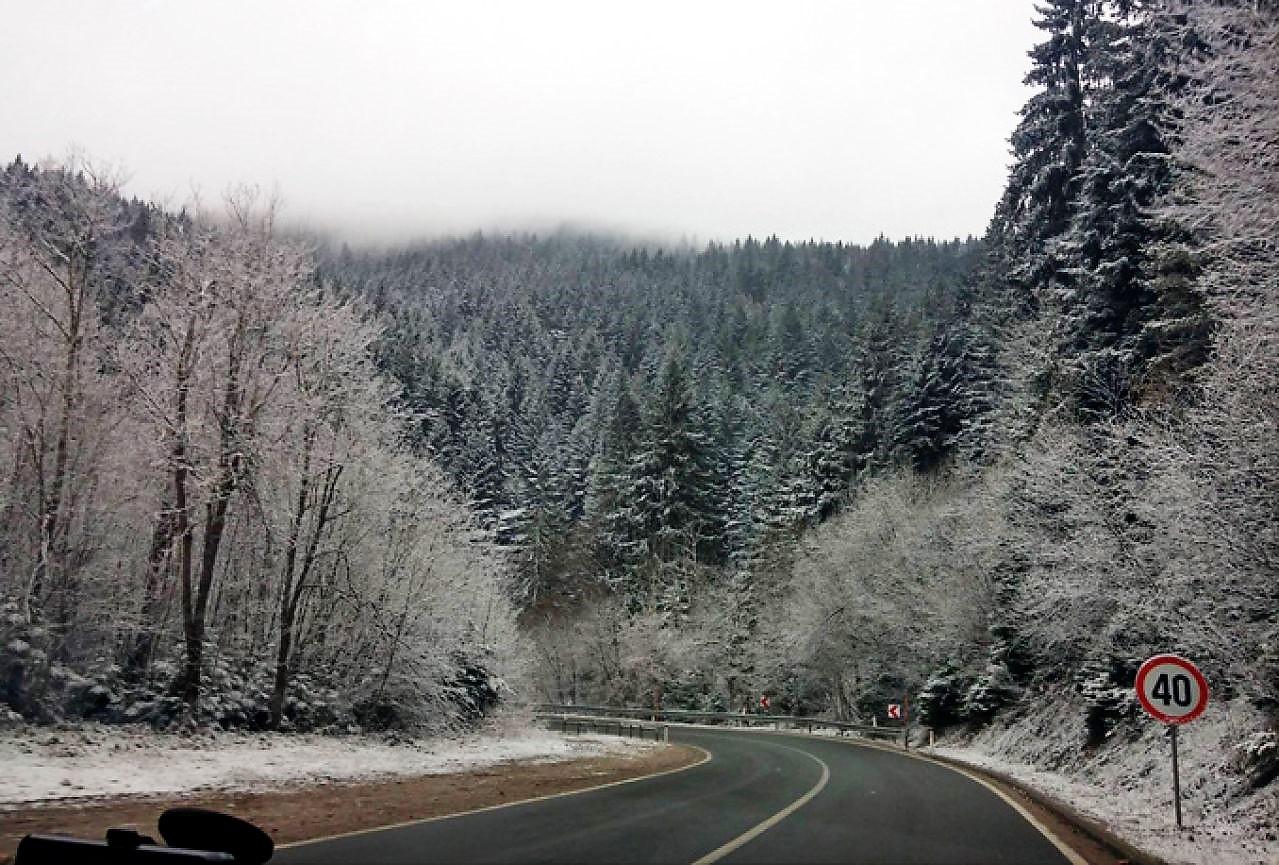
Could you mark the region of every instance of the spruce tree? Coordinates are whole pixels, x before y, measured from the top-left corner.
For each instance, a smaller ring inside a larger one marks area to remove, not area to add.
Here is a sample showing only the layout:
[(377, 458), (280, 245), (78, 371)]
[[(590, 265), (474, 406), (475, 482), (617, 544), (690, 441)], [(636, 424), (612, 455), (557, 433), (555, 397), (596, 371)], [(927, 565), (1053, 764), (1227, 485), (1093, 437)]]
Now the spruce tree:
[(1075, 400), (1086, 415), (1119, 409), (1132, 400), (1155, 362), (1159, 362), (1158, 379), (1171, 383), (1204, 357), (1208, 329), (1201, 299), (1194, 291), (1185, 291), (1177, 272), (1184, 263), (1174, 251), (1183, 230), (1151, 213), (1172, 189), (1173, 174), (1168, 137), (1170, 102), (1185, 83), (1179, 68), (1181, 49), (1173, 44), (1153, 3), (1125, 2), (1094, 29), (1097, 35), (1089, 55), (1091, 78), (1109, 83), (1098, 90), (1088, 109), (1088, 153), (1079, 171), (1080, 189), (1066, 247), (1071, 255), (1076, 293), (1066, 315), (1064, 352), (1072, 366)]
[(968, 304), (964, 302), (953, 318), (939, 325), (914, 374), (911, 386), (906, 394), (898, 442), (903, 453), (917, 471), (931, 471), (952, 454), (967, 432), (969, 457), (979, 456), (981, 449), (979, 427), (992, 407), (994, 366), (993, 352), (971, 320), (972, 312)]
[(1083, 69), (1091, 35), (1099, 13), (1099, 0), (1049, 0), (1036, 7), (1040, 15), (1034, 24), (1048, 36), (1031, 50), (1032, 67), (1024, 83), (1040, 88), (1021, 110), (1021, 118), (1011, 137), (1014, 162), (1004, 194), (995, 213), (995, 236), (1004, 249), (1005, 263), (1022, 290), (1032, 293), (1047, 287), (1058, 277), (1063, 264), (1052, 242), (1067, 230), (1078, 185), (1078, 171), (1086, 151), (1085, 88)]
[(497, 541), (509, 550), (514, 565), (516, 585), (516, 600), (526, 608), (561, 605), (575, 597), (580, 589), (576, 575), (565, 567), (571, 528), (570, 508), (571, 494), (566, 484), (568, 478), (561, 468), (566, 436), (561, 424), (553, 423), (539, 430), (536, 423), (523, 424), (519, 437), (530, 439), (519, 448), (524, 455), (512, 468), (507, 494), (511, 507), (500, 515), (497, 531)]
[(694, 402), (684, 365), (677, 351), (670, 351), (651, 391), (642, 436), (629, 462), (625, 501), (620, 502), (619, 515), (632, 539), (627, 549), (632, 562), (643, 570), (672, 564), (680, 560), (717, 561), (722, 543), (719, 516), (713, 510), (714, 497), (711, 442)]

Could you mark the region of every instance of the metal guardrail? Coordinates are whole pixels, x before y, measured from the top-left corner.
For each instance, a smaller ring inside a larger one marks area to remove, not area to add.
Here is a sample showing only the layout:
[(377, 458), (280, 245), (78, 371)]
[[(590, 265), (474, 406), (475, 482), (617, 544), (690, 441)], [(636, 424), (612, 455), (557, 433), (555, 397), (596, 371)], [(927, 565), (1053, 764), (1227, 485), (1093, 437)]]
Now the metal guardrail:
[(851, 734), (871, 738), (905, 741), (906, 731), (903, 726), (875, 726), (803, 716), (749, 714), (725, 712), (709, 712), (690, 710), (550, 704), (543, 704), (534, 708), (538, 714), (547, 717), (563, 717), (628, 718), (654, 722), (671, 721), (712, 724), (730, 726), (773, 726), (777, 728), (805, 729), (811, 734), (814, 729), (833, 729), (840, 735)]
[(646, 723), (621, 719), (612, 719), (540, 712), (536, 716), (547, 722), (549, 729), (566, 733), (584, 734), (588, 732), (615, 735), (628, 738), (651, 739), (655, 741), (669, 741), (669, 726), (664, 724)]

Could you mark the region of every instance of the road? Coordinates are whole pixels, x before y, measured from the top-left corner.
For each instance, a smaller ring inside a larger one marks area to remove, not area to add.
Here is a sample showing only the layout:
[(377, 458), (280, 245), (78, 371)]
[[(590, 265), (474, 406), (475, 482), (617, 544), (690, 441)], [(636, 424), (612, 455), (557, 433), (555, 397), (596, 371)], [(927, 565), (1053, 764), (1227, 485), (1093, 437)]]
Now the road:
[(889, 750), (825, 738), (675, 727), (671, 739), (707, 750), (712, 758), (689, 769), (600, 789), (292, 846), (279, 851), (271, 863), (321, 865), (428, 863), (726, 863), (857, 863), (861, 865), (1070, 865), (1071, 860), (1043, 833), (991, 789), (952, 769)]

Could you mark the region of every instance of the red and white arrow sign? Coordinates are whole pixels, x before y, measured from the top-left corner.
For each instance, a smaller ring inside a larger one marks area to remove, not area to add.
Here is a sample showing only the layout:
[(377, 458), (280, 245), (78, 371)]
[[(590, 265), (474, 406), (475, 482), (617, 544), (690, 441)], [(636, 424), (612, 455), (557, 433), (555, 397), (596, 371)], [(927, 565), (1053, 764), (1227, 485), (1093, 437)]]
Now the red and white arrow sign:
[(899, 704), (892, 703), (894, 704), (888, 704), (887, 711), (887, 715), (889, 719), (898, 720), (902, 720), (902, 706)]

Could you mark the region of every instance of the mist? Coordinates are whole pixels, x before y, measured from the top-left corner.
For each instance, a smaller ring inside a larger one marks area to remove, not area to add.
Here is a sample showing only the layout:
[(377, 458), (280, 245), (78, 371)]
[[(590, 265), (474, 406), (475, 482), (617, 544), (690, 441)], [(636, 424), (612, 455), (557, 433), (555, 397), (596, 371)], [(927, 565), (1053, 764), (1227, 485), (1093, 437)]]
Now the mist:
[(1034, 37), (1032, 0), (917, 0), (892, 4), (800, 3), (603, 4), (579, 2), (473, 4), (314, 2), (183, 4), (156, 2), (77, 3), (55, 0), (11, 7), (0, 41), (0, 66), (8, 80), (23, 82), (0, 95), (0, 154), (38, 159), (78, 148), (95, 160), (123, 166), (129, 193), (174, 204), (248, 181), (280, 192), (287, 220), (349, 240), (394, 242), (427, 235), (513, 228), (544, 230), (567, 225), (619, 233), (698, 241), (753, 235), (867, 241), (880, 234), (950, 236), (983, 232), (1007, 171), (1007, 137), (1028, 91), (1020, 83)]

